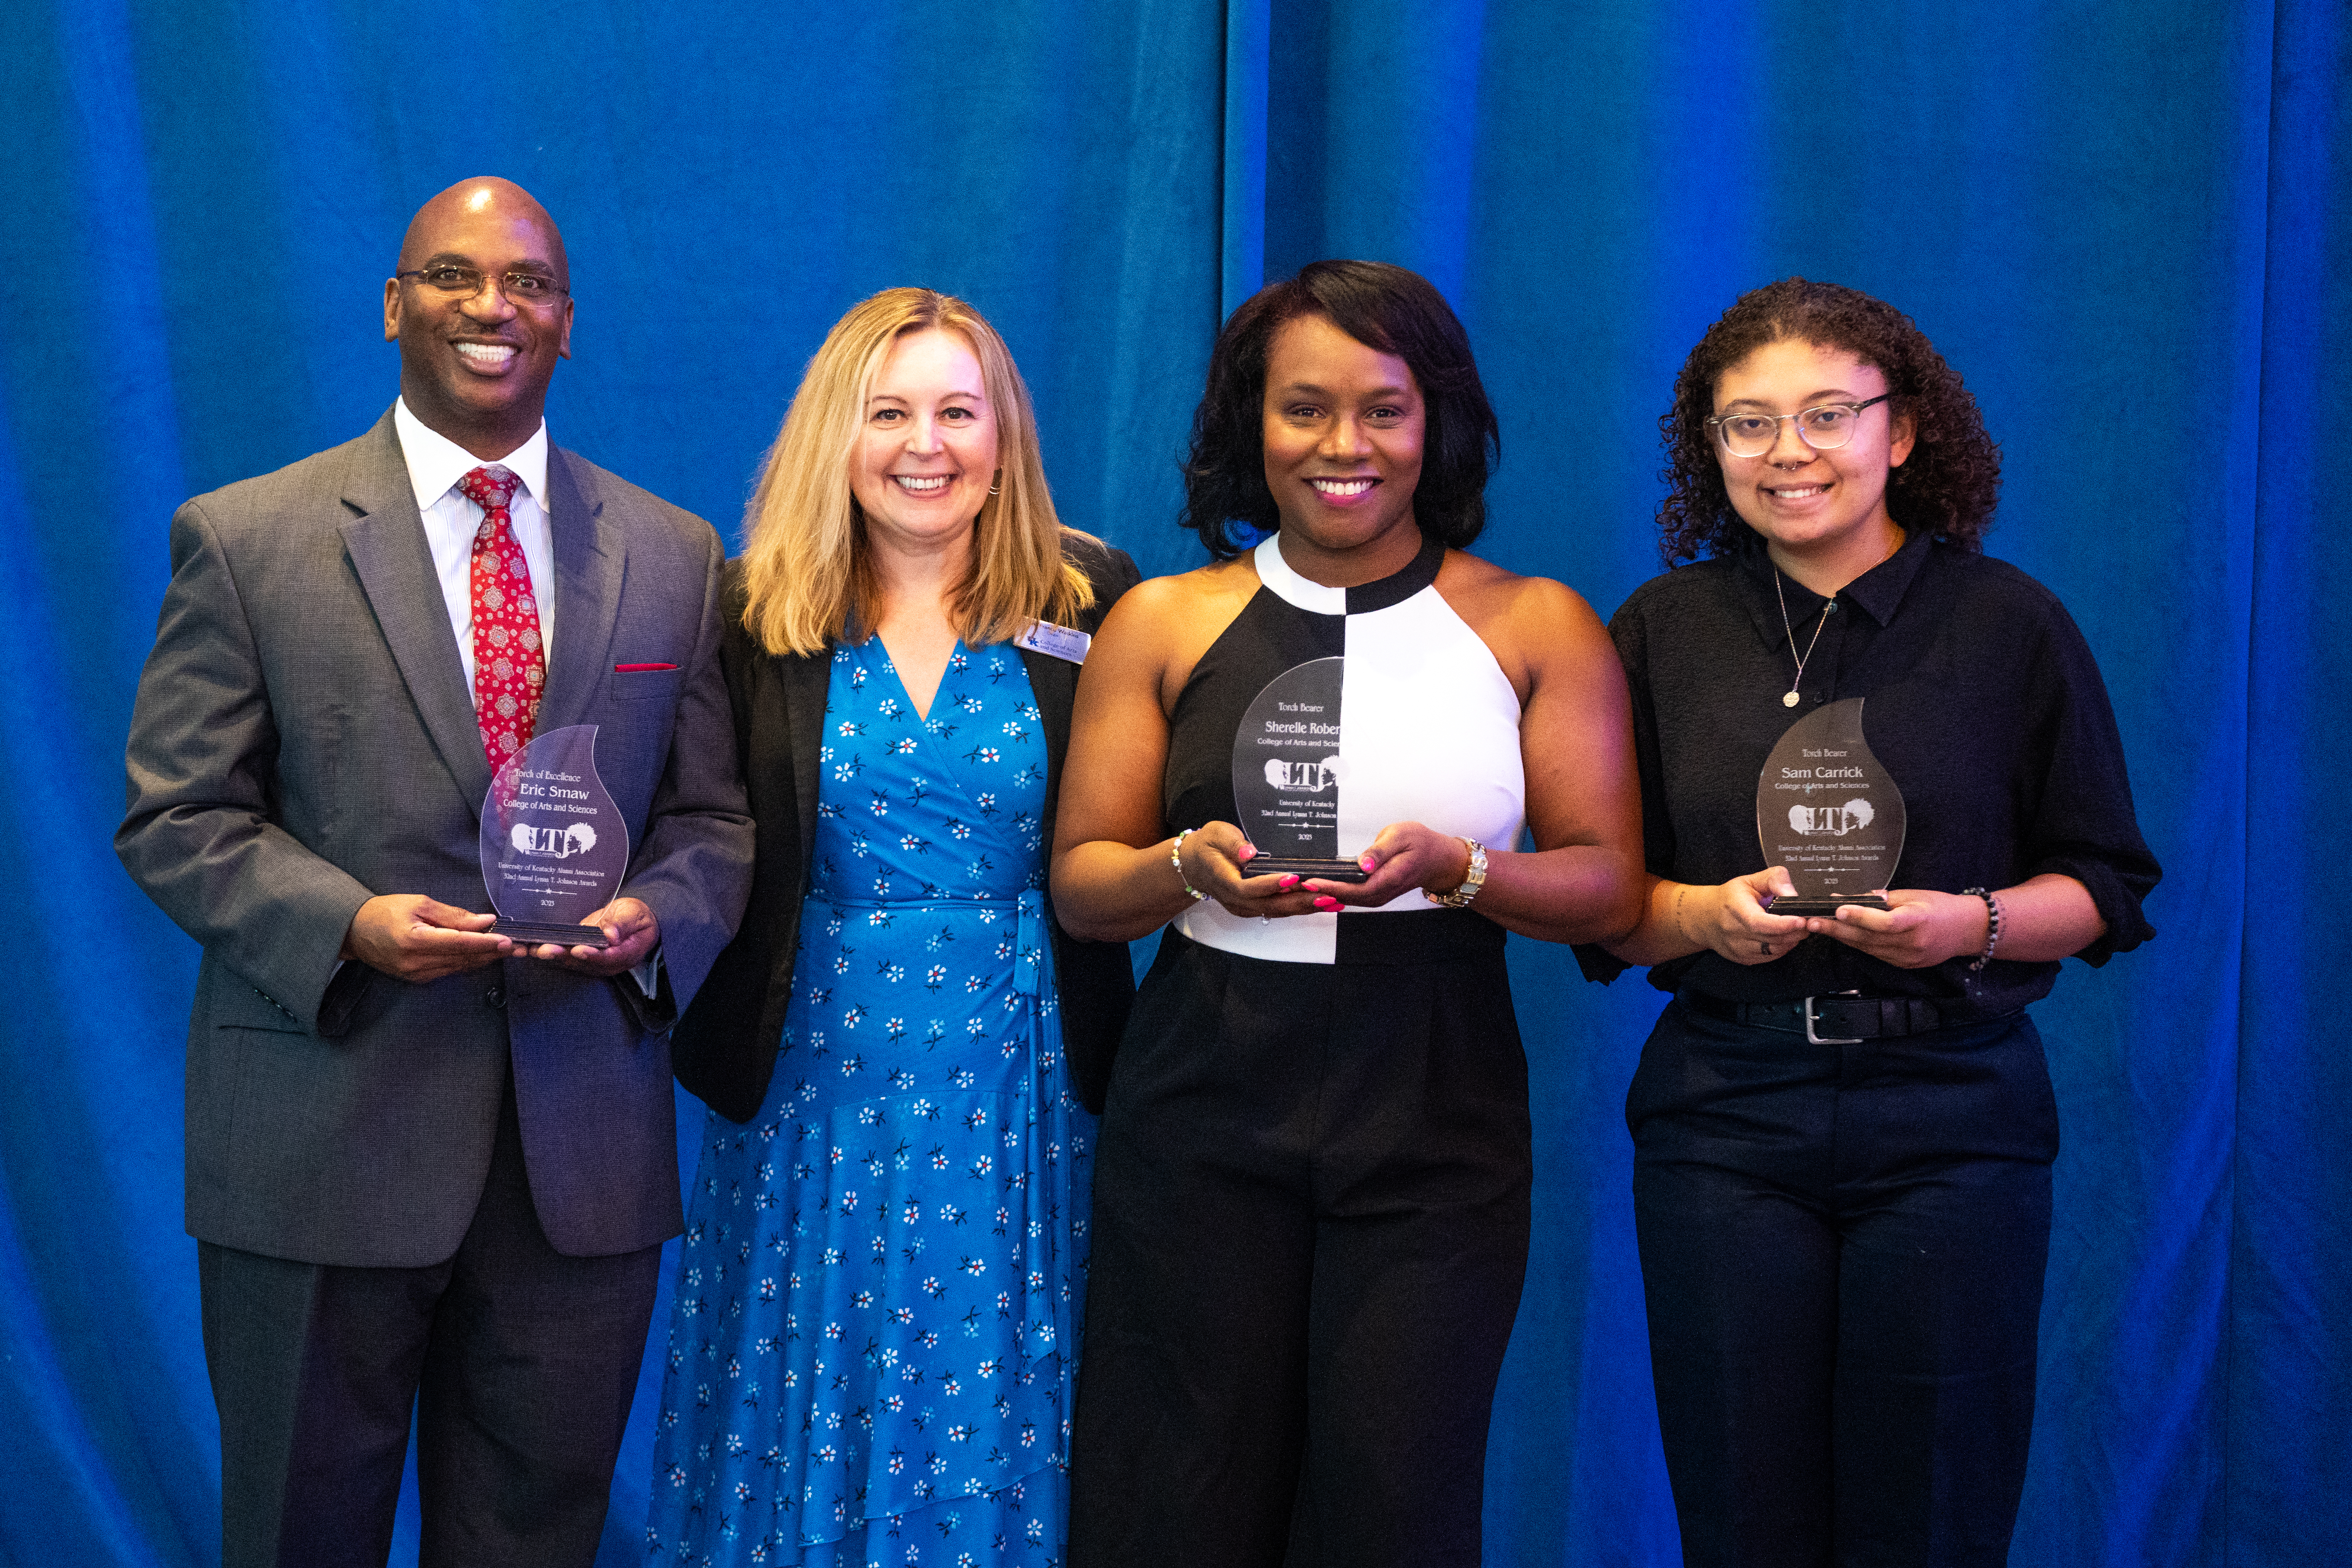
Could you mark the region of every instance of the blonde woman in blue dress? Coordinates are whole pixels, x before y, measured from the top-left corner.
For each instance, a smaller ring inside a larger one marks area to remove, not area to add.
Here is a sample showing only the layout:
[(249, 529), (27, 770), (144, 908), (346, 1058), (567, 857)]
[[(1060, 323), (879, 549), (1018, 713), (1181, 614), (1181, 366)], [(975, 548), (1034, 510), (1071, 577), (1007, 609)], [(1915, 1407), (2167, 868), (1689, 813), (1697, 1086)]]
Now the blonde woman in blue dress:
[(1137, 574), (1126, 556), (1059, 524), (1045, 481), (1027, 395), (1000, 338), (968, 304), (928, 290), (898, 288), (854, 308), (814, 357), (754, 497), (746, 556), (731, 564), (724, 662), (758, 837), (751, 909), (676, 1034), (678, 1078), (713, 1107), (690, 1201), (659, 1415), (648, 1555), (656, 1563), (846, 1568), (1057, 1563), (1063, 1553), (1070, 1392), (1083, 1300), (1094, 1100), (1132, 993), (1125, 944), (1073, 942), (1054, 921), (1044, 895), (1045, 854), (1072, 697), (1087, 634)]

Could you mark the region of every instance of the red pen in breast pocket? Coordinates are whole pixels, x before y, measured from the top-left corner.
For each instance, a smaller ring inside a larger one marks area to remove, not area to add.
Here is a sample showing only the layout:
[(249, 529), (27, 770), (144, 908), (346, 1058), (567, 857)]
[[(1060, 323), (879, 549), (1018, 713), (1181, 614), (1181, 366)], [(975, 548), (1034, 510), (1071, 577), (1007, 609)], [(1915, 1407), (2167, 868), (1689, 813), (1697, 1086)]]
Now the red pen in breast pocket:
[(614, 668), (614, 673), (634, 673), (675, 670), (680, 667), (671, 663), (631, 663), (616, 664)]

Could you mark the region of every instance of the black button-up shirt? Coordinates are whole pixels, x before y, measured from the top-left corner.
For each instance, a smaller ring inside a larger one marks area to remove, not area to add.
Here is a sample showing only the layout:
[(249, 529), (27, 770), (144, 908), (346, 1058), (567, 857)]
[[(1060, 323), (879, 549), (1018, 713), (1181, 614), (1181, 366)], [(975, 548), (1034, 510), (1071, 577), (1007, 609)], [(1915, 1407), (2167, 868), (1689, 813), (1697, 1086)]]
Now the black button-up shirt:
[[(1923, 533), (1838, 593), (1832, 604), (1783, 576), (1789, 635), (1762, 542), (1750, 538), (1730, 555), (1675, 569), (1636, 590), (1610, 623), (1631, 686), (1649, 869), (1673, 881), (1710, 886), (1764, 868), (1755, 811), (1759, 777), (1772, 747), (1790, 725), (1829, 701), (1863, 697), (1864, 739), (1903, 795), (1908, 827), (1891, 886), (1955, 892), (1977, 885), (1998, 890), (2049, 871), (2074, 877), (2086, 887), (2107, 929), (2077, 956), (2095, 965), (2154, 936), (2140, 904), (2161, 873), (2136, 824), (2122, 748), (2104, 685), (2081, 633), (2053, 593), (2010, 564), (1933, 542)], [(1775, 961), (1745, 968), (1707, 951), (1654, 966), (1652, 984), (1741, 1002), (1775, 1002), (1840, 991), (1937, 999), (1962, 1016), (2006, 1014), (2048, 994), (2060, 965), (1996, 958), (1976, 977), (1961, 957), (1925, 970), (1903, 970), (1818, 936)], [(1628, 967), (1595, 947), (1578, 950), (1587, 975), (1609, 981)], [(1782, 705), (1809, 643), (1797, 707)]]

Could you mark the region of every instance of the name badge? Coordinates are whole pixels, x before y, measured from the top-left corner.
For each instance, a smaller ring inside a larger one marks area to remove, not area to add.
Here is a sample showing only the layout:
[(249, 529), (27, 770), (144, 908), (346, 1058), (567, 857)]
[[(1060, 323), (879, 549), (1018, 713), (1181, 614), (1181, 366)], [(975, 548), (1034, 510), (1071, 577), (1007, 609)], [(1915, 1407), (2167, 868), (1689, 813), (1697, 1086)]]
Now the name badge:
[(1083, 664), (1091, 643), (1091, 636), (1075, 629), (1040, 621), (1032, 623), (1030, 626), (1013, 639), (1016, 647), (1076, 664)]

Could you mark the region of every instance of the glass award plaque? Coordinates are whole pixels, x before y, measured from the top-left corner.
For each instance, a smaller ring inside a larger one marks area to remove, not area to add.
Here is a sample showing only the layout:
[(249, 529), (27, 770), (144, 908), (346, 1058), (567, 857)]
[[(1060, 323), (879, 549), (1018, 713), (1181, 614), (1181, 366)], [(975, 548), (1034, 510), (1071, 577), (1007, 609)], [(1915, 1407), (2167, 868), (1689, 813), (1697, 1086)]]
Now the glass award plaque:
[(1292, 874), (1337, 881), (1361, 882), (1367, 876), (1359, 864), (1339, 855), (1339, 802), (1348, 767), (1341, 752), (1341, 690), (1344, 658), (1331, 656), (1296, 666), (1270, 681), (1251, 703), (1236, 733), (1233, 752), (1232, 779), (1238, 826), (1258, 852), (1243, 868), (1248, 876)]
[(596, 725), (559, 728), (533, 738), (496, 773), (480, 817), (479, 852), (484, 881), (498, 919), (490, 930), (522, 942), (603, 948), (610, 944), (601, 928), (578, 923), (612, 901), (630, 857), (627, 828), (593, 764)]
[(1769, 909), (1774, 915), (1830, 916), (1843, 904), (1885, 910), (1889, 906), (1878, 890), (1889, 888), (1906, 836), (1906, 810), (1899, 789), (1864, 741), (1862, 698), (1829, 703), (1791, 726), (1775, 745), (1759, 776), (1757, 798), (1758, 829), (1766, 866), (1784, 866), (1796, 892), (1772, 900)]

